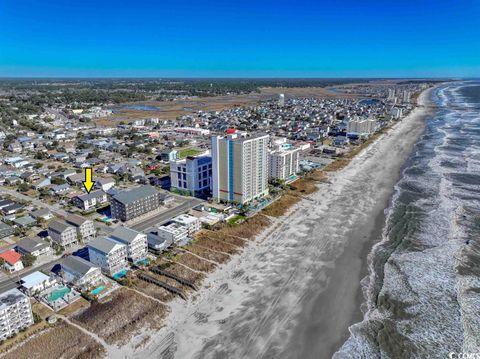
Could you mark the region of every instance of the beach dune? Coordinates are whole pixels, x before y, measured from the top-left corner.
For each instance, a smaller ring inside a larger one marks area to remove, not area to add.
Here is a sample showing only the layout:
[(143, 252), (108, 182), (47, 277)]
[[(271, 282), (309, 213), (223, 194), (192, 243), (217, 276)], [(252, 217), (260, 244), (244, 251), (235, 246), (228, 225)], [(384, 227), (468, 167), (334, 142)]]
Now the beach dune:
[[(146, 358), (172, 357), (183, 358), (330, 358), (348, 336), (348, 326), (362, 319), (360, 307), (363, 300), (360, 282), (365, 277), (367, 256), (374, 243), (380, 239), (384, 218), (384, 211), (387, 207), (402, 166), (424, 128), (424, 118), (428, 110), (420, 106), (352, 160), (343, 170), (330, 174), (330, 182), (321, 184), (319, 190), (299, 203), (284, 217), (273, 220), (273, 224), (239, 255), (210, 275), (197, 295), (186, 303), (180, 300), (172, 303), (166, 326), (159, 332), (151, 334), (152, 340), (144, 347), (136, 350), (125, 348), (125, 357)], [(424, 92), (419, 98), (420, 103), (424, 104), (428, 95)]]

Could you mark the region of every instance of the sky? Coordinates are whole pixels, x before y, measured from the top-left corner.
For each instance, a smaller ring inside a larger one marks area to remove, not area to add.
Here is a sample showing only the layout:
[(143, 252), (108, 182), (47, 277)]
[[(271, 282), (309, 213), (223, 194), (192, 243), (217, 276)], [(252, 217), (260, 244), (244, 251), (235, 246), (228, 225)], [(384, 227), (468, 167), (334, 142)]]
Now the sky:
[(330, 77), (480, 77), (480, 0), (418, 0), (414, 1), (398, 0), (337, 0), (323, 1), (245, 0), (241, 1), (145, 0), (126, 1), (86, 0), (0, 0), (0, 77)]

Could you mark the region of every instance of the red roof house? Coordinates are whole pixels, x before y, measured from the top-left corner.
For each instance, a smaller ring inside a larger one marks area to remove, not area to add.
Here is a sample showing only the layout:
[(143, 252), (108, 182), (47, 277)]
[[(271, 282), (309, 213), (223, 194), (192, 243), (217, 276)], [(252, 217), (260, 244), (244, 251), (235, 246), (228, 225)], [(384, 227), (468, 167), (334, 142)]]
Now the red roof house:
[(9, 250), (0, 254), (0, 259), (1, 257), (4, 261), (4, 265), (3, 266), (7, 271), (12, 272), (17, 271), (23, 269), (23, 264), (21, 260), (21, 255), (15, 251), (13, 250)]

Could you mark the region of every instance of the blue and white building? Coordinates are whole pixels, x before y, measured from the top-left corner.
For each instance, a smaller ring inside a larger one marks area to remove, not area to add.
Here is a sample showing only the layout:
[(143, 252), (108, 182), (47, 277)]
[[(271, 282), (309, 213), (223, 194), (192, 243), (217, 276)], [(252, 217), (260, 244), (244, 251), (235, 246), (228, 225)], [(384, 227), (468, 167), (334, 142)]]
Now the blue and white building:
[(256, 198), (268, 195), (268, 175), (269, 157), (268, 153), (269, 135), (256, 135), (258, 136), (237, 135), (237, 133), (231, 133), (226, 136), (216, 136), (212, 137), (212, 196), (218, 201), (223, 201), (244, 204)]

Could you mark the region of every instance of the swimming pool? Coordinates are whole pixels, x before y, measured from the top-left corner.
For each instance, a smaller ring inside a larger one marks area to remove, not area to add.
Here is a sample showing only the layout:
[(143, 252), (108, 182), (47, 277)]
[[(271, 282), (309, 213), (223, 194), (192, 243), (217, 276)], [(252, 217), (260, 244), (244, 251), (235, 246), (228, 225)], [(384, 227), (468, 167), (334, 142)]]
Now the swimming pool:
[(113, 278), (117, 280), (118, 279), (125, 277), (127, 273), (127, 270), (125, 269), (123, 270), (122, 270), (118, 272), (113, 275)]
[(95, 295), (99, 293), (105, 289), (105, 287), (103, 286), (99, 286), (101, 287), (98, 287), (91, 291), (91, 294)]
[(147, 259), (144, 259), (137, 261), (135, 264), (139, 266), (147, 266), (149, 264), (149, 260)]
[(63, 286), (59, 286), (59, 287), (54, 288), (52, 292), (50, 294), (47, 300), (50, 302), (56, 301), (57, 300), (61, 298), (67, 294), (71, 292), (71, 289), (67, 287)]

